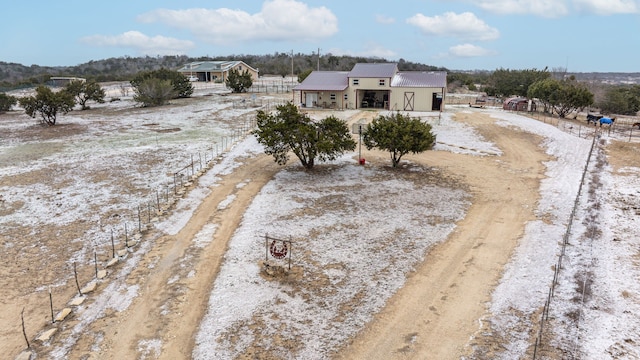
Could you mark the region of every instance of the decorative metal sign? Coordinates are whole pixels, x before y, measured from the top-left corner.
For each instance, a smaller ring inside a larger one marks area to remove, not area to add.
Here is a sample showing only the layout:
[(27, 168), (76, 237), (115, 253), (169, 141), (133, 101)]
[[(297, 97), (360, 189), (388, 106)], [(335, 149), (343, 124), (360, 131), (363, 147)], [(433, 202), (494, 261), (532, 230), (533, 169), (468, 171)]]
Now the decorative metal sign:
[(269, 254), (273, 259), (280, 260), (287, 259), (288, 263), (289, 271), (291, 267), (292, 240), (285, 240), (279, 239), (265, 235), (265, 262), (269, 261)]
[(271, 243), (270, 247), (269, 248), (271, 256), (272, 256), (277, 259), (282, 259), (286, 257), (288, 252), (288, 249), (287, 242), (282, 240), (278, 240), (274, 239)]

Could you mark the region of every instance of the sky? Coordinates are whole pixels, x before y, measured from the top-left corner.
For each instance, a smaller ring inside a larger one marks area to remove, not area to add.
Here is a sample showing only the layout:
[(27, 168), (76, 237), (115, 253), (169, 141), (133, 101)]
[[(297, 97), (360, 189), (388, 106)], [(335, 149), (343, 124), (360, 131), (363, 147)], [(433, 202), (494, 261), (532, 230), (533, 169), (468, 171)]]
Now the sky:
[(196, 0), (178, 1), (129, 1), (117, 0), (94, 2), (71, 0), (26, 0), (6, 2), (3, 7), (0, 29), (0, 61), (41, 66), (71, 66), (108, 58), (186, 54), (191, 57), (286, 53), (350, 55), (383, 58), (390, 61), (404, 60), (456, 70), (533, 69), (566, 69), (570, 72), (638, 72), (637, 60), (640, 56), (640, 0), (402, 0), (393, 2), (380, 0), (356, 1), (314, 0), (249, 0), (234, 2)]

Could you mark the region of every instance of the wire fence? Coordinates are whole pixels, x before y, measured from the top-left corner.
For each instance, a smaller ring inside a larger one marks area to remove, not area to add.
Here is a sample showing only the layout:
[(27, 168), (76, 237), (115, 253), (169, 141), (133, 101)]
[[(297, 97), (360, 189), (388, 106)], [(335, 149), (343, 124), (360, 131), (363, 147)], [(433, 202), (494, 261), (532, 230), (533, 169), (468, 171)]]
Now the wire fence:
[[(232, 133), (212, 140), (201, 152), (186, 154), (184, 163), (170, 173), (169, 178), (159, 182), (164, 184), (149, 193), (132, 206), (131, 204), (124, 206), (129, 209), (119, 215), (119, 224), (104, 229), (94, 242), (95, 246), (91, 259), (73, 262), (73, 276), (77, 290), (77, 297), (67, 302), (61, 310), (58, 297), (63, 295), (57, 294), (50, 285), (47, 297), (48, 308), (46, 312), (50, 314), (50, 319), (35, 337), (36, 343), (46, 343), (63, 326), (58, 326), (83, 302), (86, 296), (94, 291), (108, 276), (108, 269), (114, 267), (136, 249), (144, 240), (144, 235), (152, 228), (152, 224), (160, 221), (161, 217), (168, 215), (177, 203), (194, 185), (197, 180), (216, 164), (220, 162), (236, 143), (252, 133), (256, 126), (255, 113), (246, 117)], [(28, 329), (34, 329), (25, 324), (24, 307), (19, 318), (21, 328), (27, 347), (23, 353), (27, 355), (32, 354), (34, 343), (29, 341)], [(277, 102), (267, 104), (266, 108), (273, 107)], [(87, 278), (91, 273), (91, 279)]]
[(640, 142), (640, 123), (632, 121), (634, 119), (627, 119), (615, 122), (611, 125), (602, 125), (590, 123), (586, 121), (582, 122), (576, 119), (565, 119), (553, 117), (548, 114), (536, 111), (528, 112), (522, 112), (508, 111), (529, 117), (554, 126), (563, 131), (582, 138), (588, 138), (598, 136), (606, 136), (620, 141), (633, 142)]
[(567, 247), (570, 238), (573, 225), (573, 221), (576, 215), (582, 193), (583, 188), (593, 154), (596, 142), (599, 137), (597, 134), (593, 138), (592, 142), (582, 174), (577, 193), (574, 203), (562, 241), (560, 251), (556, 265), (554, 267), (554, 272), (552, 282), (549, 288), (547, 298), (543, 307), (542, 313), (540, 318), (537, 336), (535, 340), (533, 352), (533, 358), (534, 360), (538, 358), (539, 352), (543, 345), (543, 336), (546, 323), (549, 318), (549, 312), (551, 304), (555, 294), (556, 285), (558, 285), (558, 279), (562, 266)]

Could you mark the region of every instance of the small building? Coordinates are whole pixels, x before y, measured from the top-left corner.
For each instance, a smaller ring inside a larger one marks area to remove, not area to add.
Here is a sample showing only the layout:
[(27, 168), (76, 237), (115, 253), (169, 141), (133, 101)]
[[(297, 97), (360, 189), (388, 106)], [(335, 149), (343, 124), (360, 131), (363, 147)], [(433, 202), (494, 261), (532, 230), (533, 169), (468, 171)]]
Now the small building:
[(55, 87), (62, 87), (74, 81), (80, 81), (84, 83), (86, 80), (85, 78), (75, 77), (50, 77), (49, 81), (49, 85)]
[(417, 71), (399, 72), (395, 63), (357, 63), (350, 72), (328, 71), (314, 71), (300, 84), (293, 89), (300, 93), (300, 103), (306, 107), (315, 107), (339, 109), (355, 109), (368, 108), (407, 111), (437, 111), (442, 110), (444, 96), (446, 89), (446, 72), (421, 72)]
[(444, 102), (444, 97), (447, 81), (447, 76), (446, 72), (424, 72), (412, 71), (398, 73), (393, 77), (391, 85), (392, 90), (391, 103), (395, 105), (402, 104), (402, 110), (407, 111), (438, 111), (442, 110)]
[(503, 110), (518, 111), (535, 111), (535, 103), (529, 99), (522, 97), (512, 97), (504, 100), (503, 105)]
[(183, 74), (190, 79), (194, 77), (199, 81), (210, 82), (225, 82), (231, 70), (236, 70), (241, 73), (248, 71), (254, 81), (258, 79), (259, 71), (241, 61), (201, 61), (186, 64), (181, 67), (177, 71)]
[(342, 109), (346, 108), (345, 100), (348, 100), (347, 94), (348, 82), (348, 72), (328, 71), (314, 71), (300, 84), (295, 87), (293, 91), (300, 91), (300, 102), (303, 107), (312, 108), (317, 107), (337, 109)]

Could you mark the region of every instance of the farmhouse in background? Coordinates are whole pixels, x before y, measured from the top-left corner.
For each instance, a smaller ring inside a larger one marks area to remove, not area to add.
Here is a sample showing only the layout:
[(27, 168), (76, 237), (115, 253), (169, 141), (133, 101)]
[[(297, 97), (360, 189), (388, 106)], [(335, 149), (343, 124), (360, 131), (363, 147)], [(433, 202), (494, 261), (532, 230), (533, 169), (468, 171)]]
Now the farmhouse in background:
[(225, 82), (230, 71), (234, 69), (241, 73), (247, 70), (251, 75), (254, 81), (258, 79), (258, 70), (241, 61), (200, 61), (186, 64), (176, 71), (179, 72), (190, 78), (195, 77), (197, 81), (212, 82)]
[(417, 71), (399, 72), (396, 63), (357, 63), (350, 72), (336, 71), (314, 71), (300, 84), (293, 88), (294, 92), (299, 92), (299, 103), (308, 108), (353, 109), (369, 108), (404, 111), (439, 111), (443, 109), (447, 83), (446, 78), (446, 72), (425, 72)]

